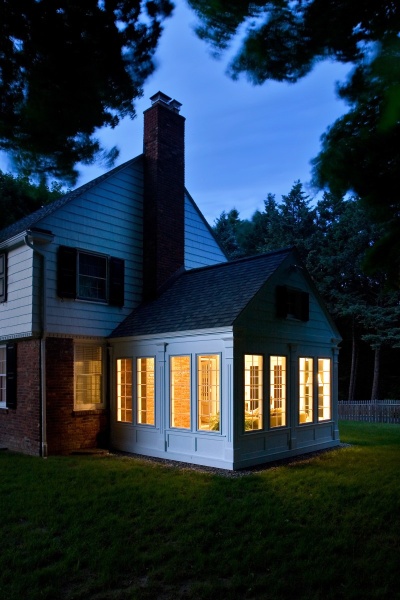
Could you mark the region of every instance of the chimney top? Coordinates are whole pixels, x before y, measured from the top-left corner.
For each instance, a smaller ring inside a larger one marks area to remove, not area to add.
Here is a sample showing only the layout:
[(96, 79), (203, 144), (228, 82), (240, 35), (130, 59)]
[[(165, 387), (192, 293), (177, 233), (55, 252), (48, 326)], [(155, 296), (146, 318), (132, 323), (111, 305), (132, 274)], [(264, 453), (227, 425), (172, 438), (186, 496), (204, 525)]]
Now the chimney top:
[(176, 100), (171, 99), (170, 97), (160, 91), (150, 97), (152, 105), (158, 104), (162, 104), (170, 109), (174, 112), (179, 113), (181, 108), (182, 104)]

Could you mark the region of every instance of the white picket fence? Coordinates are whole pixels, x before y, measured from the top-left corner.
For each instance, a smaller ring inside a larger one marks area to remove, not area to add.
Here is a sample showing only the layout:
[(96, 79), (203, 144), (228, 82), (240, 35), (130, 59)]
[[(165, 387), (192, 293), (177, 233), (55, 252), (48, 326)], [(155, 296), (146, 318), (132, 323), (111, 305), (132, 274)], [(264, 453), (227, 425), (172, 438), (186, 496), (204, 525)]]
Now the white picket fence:
[(344, 420), (349, 420), (369, 422), (390, 423), (395, 423), (400, 424), (400, 400), (378, 400), (374, 401), (368, 400), (360, 400), (358, 401), (339, 401), (338, 405), (339, 419)]

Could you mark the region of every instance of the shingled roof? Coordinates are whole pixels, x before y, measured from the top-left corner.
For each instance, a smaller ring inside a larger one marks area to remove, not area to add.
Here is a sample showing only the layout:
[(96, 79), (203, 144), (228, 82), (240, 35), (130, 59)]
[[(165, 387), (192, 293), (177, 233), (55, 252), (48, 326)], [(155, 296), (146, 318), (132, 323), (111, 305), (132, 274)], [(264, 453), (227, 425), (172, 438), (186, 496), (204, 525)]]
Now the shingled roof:
[(125, 337), (231, 326), (253, 297), (293, 250), (289, 248), (278, 251), (202, 268), (186, 271), (171, 284), (156, 300), (139, 306), (115, 329), (109, 338)]
[(35, 226), (44, 218), (52, 214), (57, 210), (78, 197), (90, 190), (103, 181), (131, 164), (140, 158), (139, 156), (120, 165), (72, 191), (64, 195), (52, 202), (43, 206), (39, 209), (0, 231), (0, 243), (10, 239), (19, 234)]

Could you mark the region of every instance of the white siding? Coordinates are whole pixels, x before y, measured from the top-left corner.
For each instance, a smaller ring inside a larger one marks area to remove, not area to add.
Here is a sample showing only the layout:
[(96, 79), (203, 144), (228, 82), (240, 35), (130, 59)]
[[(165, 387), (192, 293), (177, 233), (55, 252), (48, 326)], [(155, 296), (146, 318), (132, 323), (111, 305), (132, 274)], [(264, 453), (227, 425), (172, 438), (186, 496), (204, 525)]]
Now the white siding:
[(17, 337), (24, 337), (32, 335), (33, 331), (33, 297), (32, 278), (33, 260), (32, 250), (23, 244), (14, 248), (8, 252), (8, 271), (7, 294), (7, 302), (0, 304), (0, 339), (7, 339)]
[(189, 269), (226, 262), (226, 257), (219, 246), (195, 204), (187, 193), (185, 196), (185, 268)]
[[(39, 223), (40, 227), (51, 230), (55, 235), (54, 242), (46, 247), (47, 263), (47, 332), (53, 334), (96, 336), (107, 336), (116, 326), (141, 301), (142, 281), (142, 221), (143, 177), (141, 160), (137, 160), (72, 201)], [(125, 306), (121, 308), (90, 302), (67, 300), (61, 300), (57, 295), (57, 251), (60, 244), (117, 257), (125, 260)]]

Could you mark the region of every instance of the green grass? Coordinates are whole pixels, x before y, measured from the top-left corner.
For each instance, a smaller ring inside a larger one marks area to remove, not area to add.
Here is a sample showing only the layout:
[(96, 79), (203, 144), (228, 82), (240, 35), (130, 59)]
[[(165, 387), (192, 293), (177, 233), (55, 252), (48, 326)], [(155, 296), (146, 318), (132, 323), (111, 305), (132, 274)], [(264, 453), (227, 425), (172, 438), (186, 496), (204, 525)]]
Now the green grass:
[(125, 457), (53, 457), (46, 460), (0, 452), (0, 598), (7, 600), (37, 600), (206, 599), (335, 600), (400, 598), (399, 557), (400, 511), (400, 426), (341, 422), (341, 439), (352, 446), (241, 477), (228, 477), (186, 469), (180, 469)]

